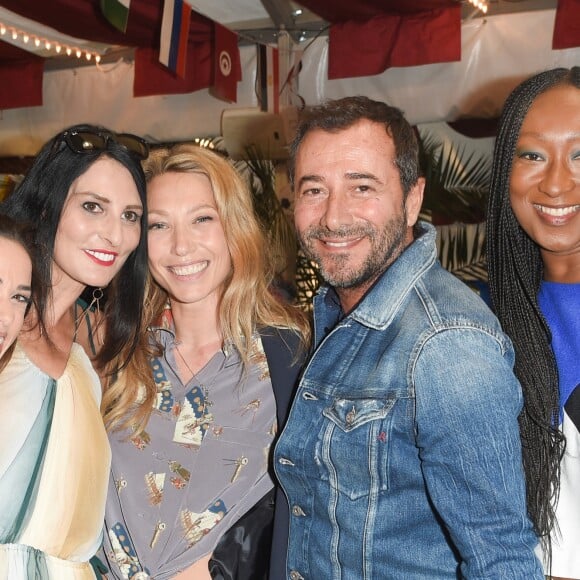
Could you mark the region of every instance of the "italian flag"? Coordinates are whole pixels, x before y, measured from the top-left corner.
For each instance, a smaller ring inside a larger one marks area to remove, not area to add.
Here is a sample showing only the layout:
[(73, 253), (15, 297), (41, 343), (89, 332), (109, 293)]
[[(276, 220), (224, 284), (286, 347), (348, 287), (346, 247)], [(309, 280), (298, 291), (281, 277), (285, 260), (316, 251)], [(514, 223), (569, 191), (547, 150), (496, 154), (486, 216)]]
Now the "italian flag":
[(130, 4), (131, 0), (100, 0), (101, 10), (106, 19), (116, 28), (123, 32), (126, 32)]

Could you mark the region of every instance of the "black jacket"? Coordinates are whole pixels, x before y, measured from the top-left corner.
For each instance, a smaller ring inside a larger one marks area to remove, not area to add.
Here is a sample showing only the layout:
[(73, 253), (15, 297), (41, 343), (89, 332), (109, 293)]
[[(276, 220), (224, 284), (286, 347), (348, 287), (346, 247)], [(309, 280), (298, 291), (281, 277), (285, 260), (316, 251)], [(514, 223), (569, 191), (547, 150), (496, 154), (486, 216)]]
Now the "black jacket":
[[(247, 513), (223, 535), (215, 549), (209, 566), (212, 579), (219, 580), (281, 580), (285, 578), (285, 573), (289, 520), (289, 508), (282, 490), (278, 486), (267, 494)], [(299, 353), (300, 348), (298, 335), (290, 330), (271, 328), (266, 328), (260, 332), (269, 368), (277, 409), (278, 433), (284, 427), (306, 353)], [(275, 482), (274, 472), (271, 466), (271, 475)]]

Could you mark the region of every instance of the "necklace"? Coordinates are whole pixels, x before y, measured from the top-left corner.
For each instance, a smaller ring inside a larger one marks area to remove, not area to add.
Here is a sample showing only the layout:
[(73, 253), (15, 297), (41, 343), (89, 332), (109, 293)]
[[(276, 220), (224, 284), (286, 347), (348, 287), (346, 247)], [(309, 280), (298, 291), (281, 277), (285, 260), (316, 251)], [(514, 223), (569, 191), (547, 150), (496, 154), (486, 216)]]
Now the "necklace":
[[(209, 397), (210, 390), (213, 385), (217, 379), (219, 374), (219, 370), (216, 372), (210, 385), (204, 385), (199, 379), (197, 373), (194, 372), (188, 363), (186, 359), (182, 353), (179, 347), (182, 341), (176, 340), (174, 341), (175, 350), (191, 376), (189, 378), (185, 383), (182, 379), (184, 386), (190, 383), (194, 379), (198, 384), (203, 393), (205, 401), (205, 406), (209, 407), (213, 404)], [(210, 362), (207, 362), (202, 369)]]
[(187, 381), (183, 384), (186, 384), (190, 382), (193, 377), (197, 380), (197, 375), (193, 371), (189, 365), (187, 361), (181, 352), (179, 347), (180, 341), (175, 340), (177, 341), (174, 342), (176, 352), (177, 352), (181, 360), (191, 375), (188, 381)]

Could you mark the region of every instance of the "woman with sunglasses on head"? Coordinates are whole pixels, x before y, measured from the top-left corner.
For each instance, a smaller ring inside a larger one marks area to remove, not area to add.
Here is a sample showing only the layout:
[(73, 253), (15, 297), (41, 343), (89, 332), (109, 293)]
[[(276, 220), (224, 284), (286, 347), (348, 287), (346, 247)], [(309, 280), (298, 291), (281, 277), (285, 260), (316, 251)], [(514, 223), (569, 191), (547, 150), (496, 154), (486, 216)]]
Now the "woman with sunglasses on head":
[(494, 308), (515, 349), (515, 371), (522, 385), (525, 405), (520, 420), (529, 514), (542, 541), (546, 574), (555, 579), (580, 579), (580, 204), (580, 67), (549, 70), (530, 78), (515, 89), (505, 103), (495, 147), (488, 215), (488, 255), (490, 286)]
[(278, 301), (269, 290), (271, 276), (265, 240), (253, 212), (250, 194), (232, 165), (215, 153), (195, 146), (181, 145), (153, 152), (144, 165), (148, 186), (148, 229), (149, 267), (152, 278), (147, 295), (149, 330), (146, 372), (154, 374), (154, 388), (140, 386), (131, 376), (140, 358), (135, 356), (121, 379), (104, 394), (105, 419), (113, 429), (111, 436), (113, 463), (107, 503), (105, 554), (114, 578), (196, 579), (217, 578), (258, 580), (267, 577), (272, 537), (272, 481), (268, 473), (269, 451), (278, 426), (283, 422), (300, 365), (300, 359), (309, 331), (305, 318), (294, 309)]
[[(0, 451), (0, 579), (17, 580), (36, 578), (56, 580), (80, 580), (96, 578), (89, 561), (100, 547), (111, 452), (100, 412), (101, 387), (97, 371), (105, 377), (122, 369), (138, 343), (146, 272), (146, 233), (142, 223), (146, 205), (145, 182), (140, 160), (147, 154), (146, 145), (135, 136), (117, 135), (99, 127), (84, 125), (73, 127), (55, 136), (41, 150), (25, 178), (0, 209), (15, 220), (35, 224), (35, 243), (42, 258), (39, 275), (48, 283), (47, 293), (33, 307), (11, 359), (0, 376), (0, 424), (4, 434)], [(92, 308), (82, 309), (78, 302), (82, 293), (94, 291)], [(98, 301), (106, 287), (107, 299), (102, 308)], [(11, 393), (8, 403), (4, 393)]]

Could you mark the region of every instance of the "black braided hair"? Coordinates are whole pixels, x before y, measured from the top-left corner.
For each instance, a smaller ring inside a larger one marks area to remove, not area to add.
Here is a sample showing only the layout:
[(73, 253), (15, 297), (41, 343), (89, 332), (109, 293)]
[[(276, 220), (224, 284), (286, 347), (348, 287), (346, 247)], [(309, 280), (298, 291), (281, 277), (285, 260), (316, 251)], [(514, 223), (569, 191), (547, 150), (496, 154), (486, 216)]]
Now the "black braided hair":
[(560, 462), (565, 446), (564, 436), (559, 430), (559, 391), (557, 366), (551, 346), (551, 333), (538, 305), (537, 295), (543, 274), (543, 265), (538, 245), (526, 234), (517, 221), (510, 204), (509, 185), (511, 168), (521, 127), (528, 110), (539, 95), (558, 85), (568, 85), (580, 88), (580, 66), (571, 69), (559, 68), (540, 73), (520, 84), (507, 99), (499, 124), (494, 153), (487, 218), (487, 248), (490, 290), (494, 308), (505, 331), (512, 340), (516, 354), (515, 372), (522, 386), (525, 405), (519, 418), (527, 492), (527, 508), (536, 532), (541, 539), (549, 562), (551, 551), (549, 534), (555, 524), (555, 509), (559, 488)]

